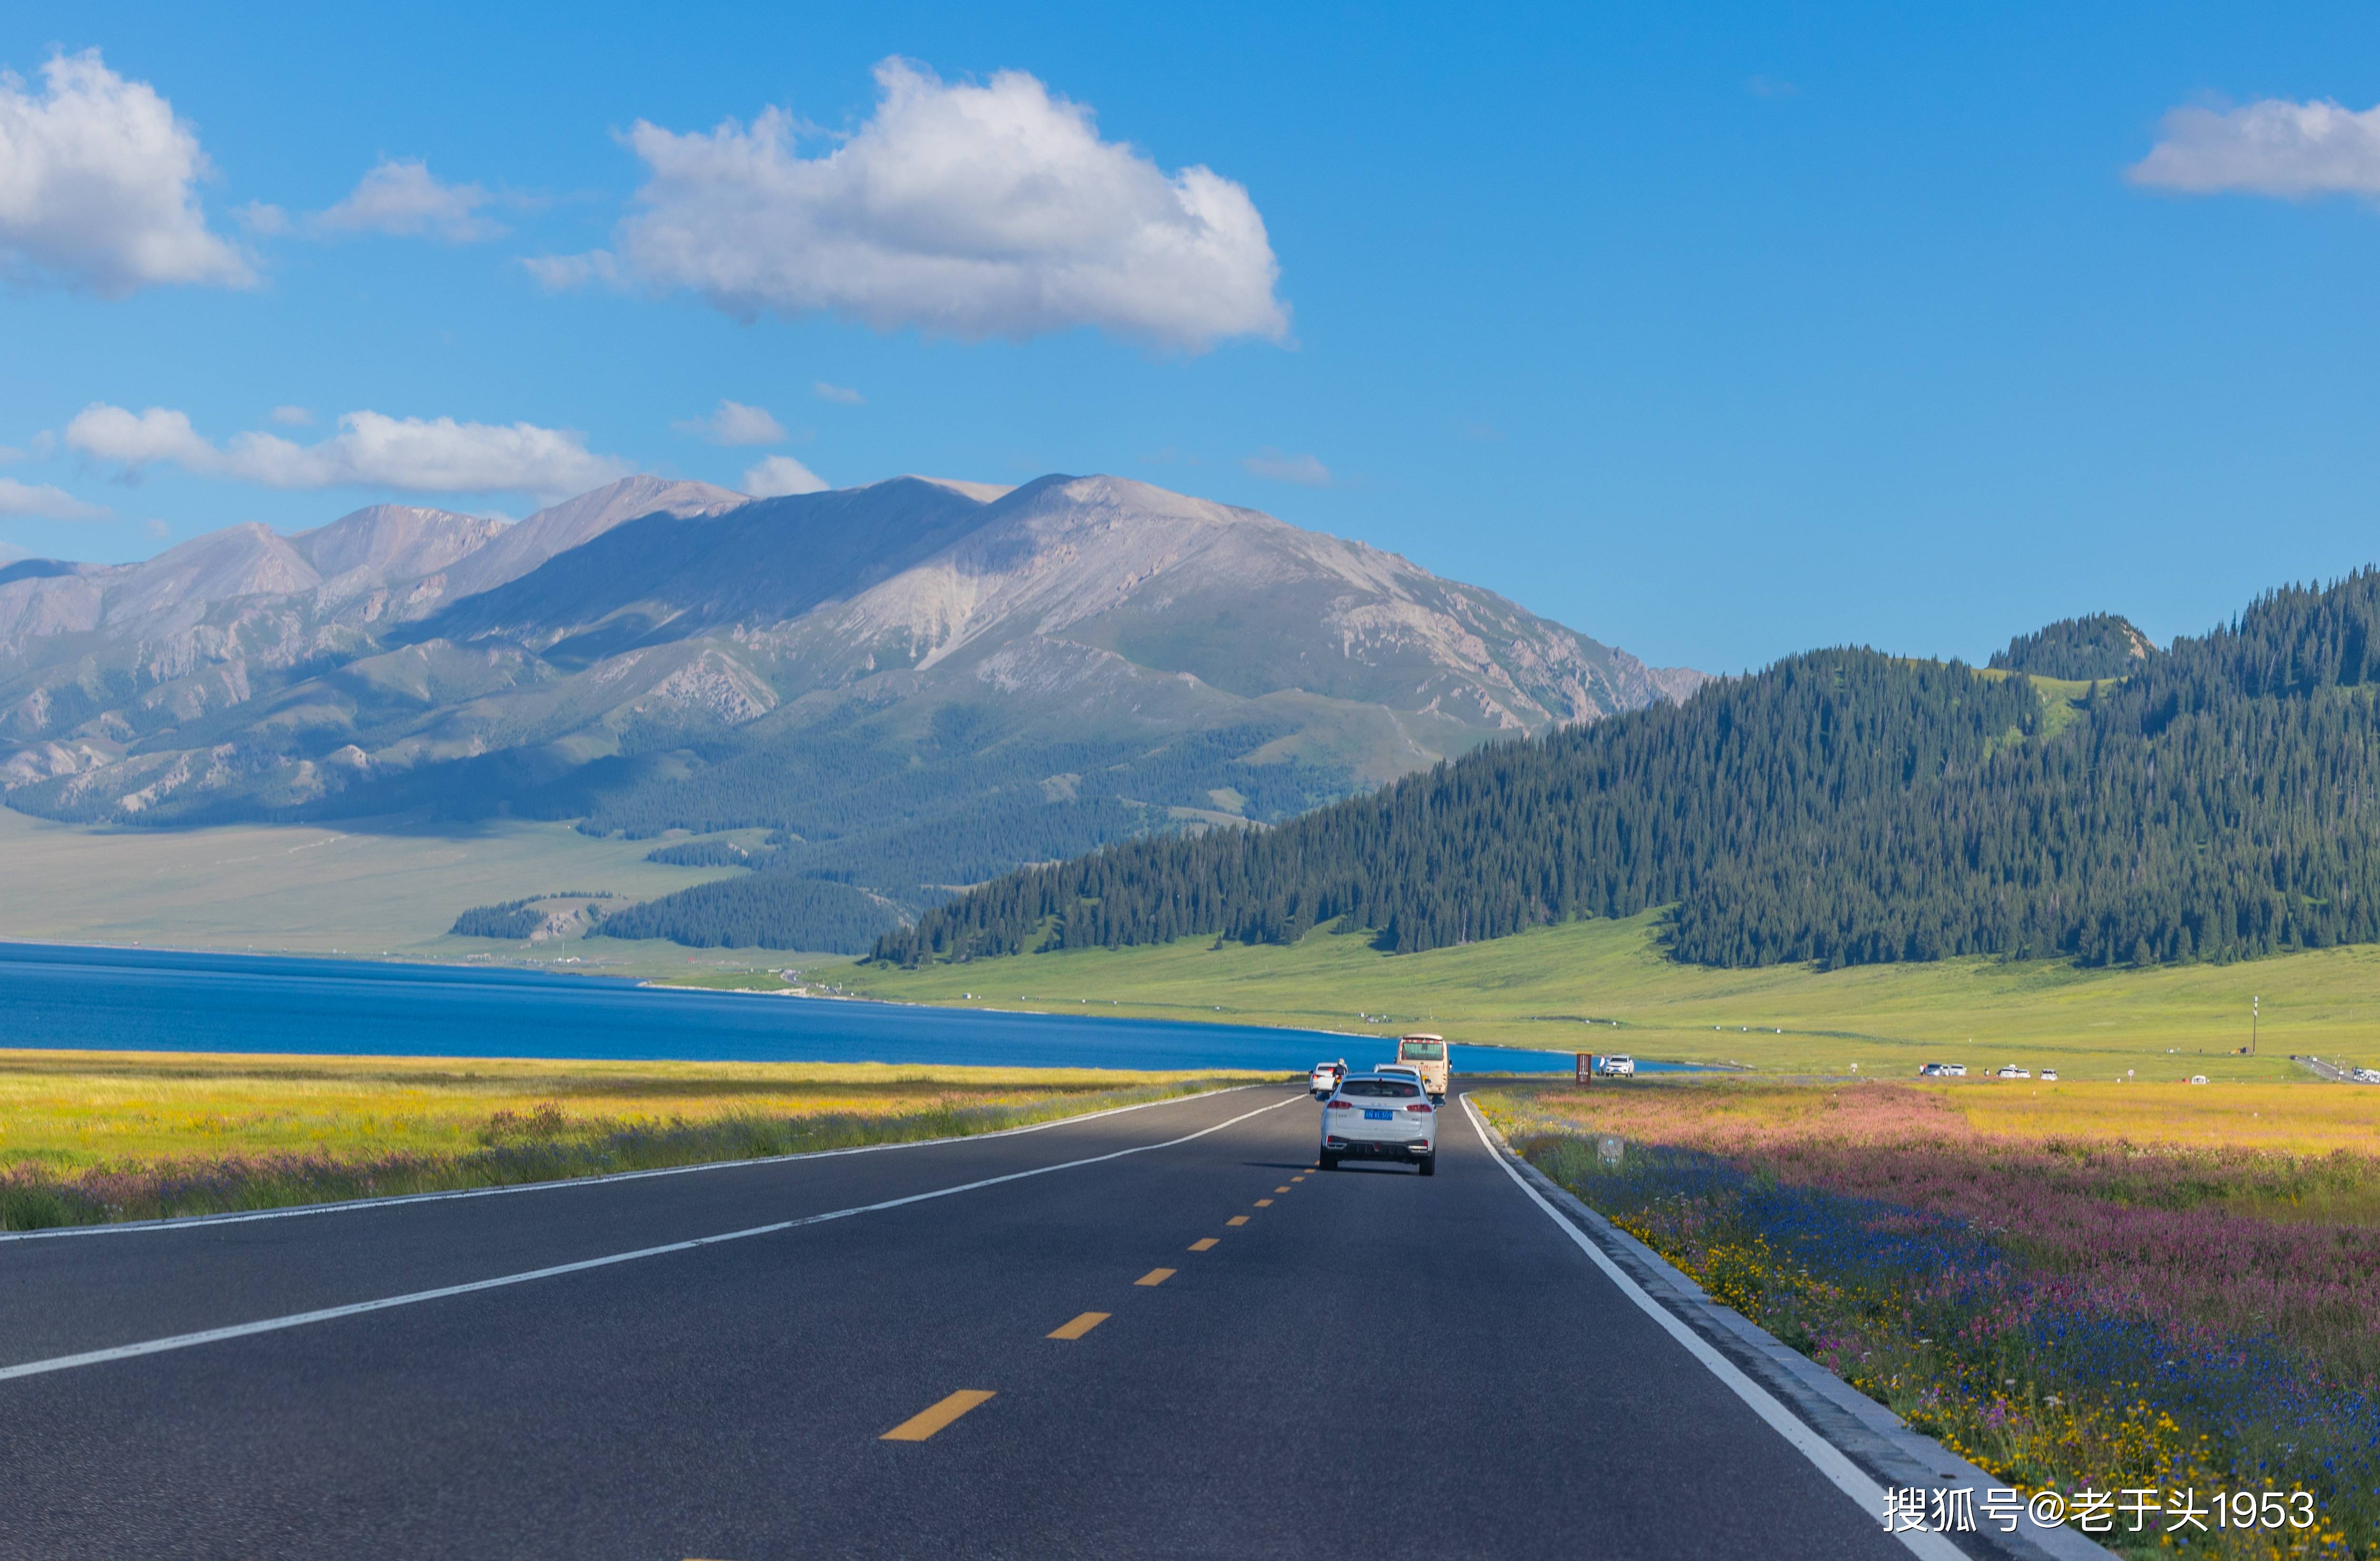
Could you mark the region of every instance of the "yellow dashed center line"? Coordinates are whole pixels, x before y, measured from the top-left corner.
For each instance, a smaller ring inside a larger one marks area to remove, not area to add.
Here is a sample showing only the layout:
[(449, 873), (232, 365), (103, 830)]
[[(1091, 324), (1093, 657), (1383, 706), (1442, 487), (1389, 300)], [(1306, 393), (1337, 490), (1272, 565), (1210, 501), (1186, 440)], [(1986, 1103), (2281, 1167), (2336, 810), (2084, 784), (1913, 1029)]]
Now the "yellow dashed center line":
[(1080, 1338), (1110, 1317), (1110, 1313), (1099, 1312), (1085, 1312), (1045, 1337), (1053, 1339), (1073, 1340)]
[(1296, 1175), (1292, 1178), (1293, 1183), (1303, 1181), (1306, 1178), (1303, 1175)]
[(1249, 1216), (1232, 1216), (1227, 1220), (1227, 1226), (1233, 1227), (1244, 1226), (1249, 1222)]
[(1274, 1191), (1277, 1193), (1284, 1193), (1292, 1190), (1290, 1186), (1285, 1185), (1276, 1187)]
[(993, 1398), (996, 1393), (987, 1390), (961, 1390), (953, 1393), (883, 1434), (880, 1439), (920, 1443), (931, 1437), (959, 1418)]
[(1271, 1206), (1274, 1200), (1270, 1198), (1262, 1198), (1255, 1201), (1254, 1206), (1260, 1207)]
[(1159, 1267), (1151, 1270), (1135, 1282), (1137, 1287), (1153, 1287), (1161, 1284), (1176, 1273), (1175, 1268)]
[(1210, 1250), (1219, 1244), (1219, 1239), (1213, 1238), (1205, 1238), (1195, 1242), (1187, 1249), (1194, 1252), (1201, 1252)]

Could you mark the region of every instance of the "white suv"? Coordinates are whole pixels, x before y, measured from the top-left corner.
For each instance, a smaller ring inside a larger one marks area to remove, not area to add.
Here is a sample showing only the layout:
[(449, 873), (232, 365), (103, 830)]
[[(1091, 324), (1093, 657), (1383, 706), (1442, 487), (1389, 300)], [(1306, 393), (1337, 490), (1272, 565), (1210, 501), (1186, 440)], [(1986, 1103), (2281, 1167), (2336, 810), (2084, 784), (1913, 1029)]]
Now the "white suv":
[(1374, 1073), (1346, 1077), (1323, 1107), (1318, 1164), (1323, 1170), (1335, 1170), (1342, 1158), (1372, 1158), (1408, 1161), (1425, 1176), (1435, 1175), (1436, 1110), (1419, 1081), (1403, 1073)]

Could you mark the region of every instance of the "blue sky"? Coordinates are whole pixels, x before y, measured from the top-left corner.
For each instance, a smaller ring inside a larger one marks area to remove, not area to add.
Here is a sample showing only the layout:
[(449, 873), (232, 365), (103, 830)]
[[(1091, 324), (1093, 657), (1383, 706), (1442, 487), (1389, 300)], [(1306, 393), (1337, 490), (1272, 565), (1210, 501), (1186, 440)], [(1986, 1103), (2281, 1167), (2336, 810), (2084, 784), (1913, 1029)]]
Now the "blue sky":
[[(1656, 17), (1565, 7), (407, 6), (402, 13), (250, 6), (232, 23), (190, 7), (19, 2), (0, 13), (1, 110), (105, 166), (149, 214), (89, 210), (84, 165), (55, 148), (45, 195), (0, 158), (1, 532), (9, 551), (118, 561), (241, 520), (294, 531), (382, 498), (517, 516), (540, 502), (526, 484), (630, 467), (734, 484), (771, 455), (842, 486), (907, 471), (1010, 483), (1048, 470), (1134, 476), (1387, 547), (1662, 663), (1735, 671), (1811, 645), (1850, 642), (1978, 659), (2019, 630), (2084, 610), (2125, 611), (2160, 639), (2225, 619), (2260, 587), (2380, 562), (2373, 291), (2380, 202), (2380, 15), (2344, 7), (1712, 6)], [(981, 113), (1011, 112), (1087, 180), (1019, 233), (984, 185), (912, 189), (904, 162)], [(91, 115), (140, 115), (145, 87), (212, 170), (174, 187), (172, 145), (92, 134)], [(767, 411), (783, 442), (721, 445), (693, 427), (726, 401)], [(78, 119), (43, 67), (94, 49), (106, 76)], [(734, 171), (771, 154), (754, 120), (773, 108), (805, 127), (776, 147), (767, 209)], [(1075, 143), (1041, 90), (1096, 116)], [(1204, 246), (1174, 251), (1193, 196)]]

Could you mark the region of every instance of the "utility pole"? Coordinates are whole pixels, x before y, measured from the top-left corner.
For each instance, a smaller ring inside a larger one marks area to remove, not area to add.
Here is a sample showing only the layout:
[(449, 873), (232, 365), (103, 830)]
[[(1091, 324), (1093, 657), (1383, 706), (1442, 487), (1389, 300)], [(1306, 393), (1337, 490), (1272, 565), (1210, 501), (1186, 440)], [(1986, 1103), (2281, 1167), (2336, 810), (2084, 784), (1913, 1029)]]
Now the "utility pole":
[(2252, 1038), (2250, 1055), (2256, 1055), (2257, 1030), (2260, 1010), (2260, 996), (2252, 996)]

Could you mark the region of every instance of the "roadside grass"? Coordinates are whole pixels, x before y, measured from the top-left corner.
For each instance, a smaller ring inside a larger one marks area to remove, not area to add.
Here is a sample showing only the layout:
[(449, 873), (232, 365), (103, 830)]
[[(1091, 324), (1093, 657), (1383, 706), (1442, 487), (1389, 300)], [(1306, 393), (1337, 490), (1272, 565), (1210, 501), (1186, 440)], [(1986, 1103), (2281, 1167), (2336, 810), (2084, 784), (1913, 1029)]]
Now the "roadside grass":
[[(2276, 1104), (2362, 1100), (2362, 1092), (2242, 1086), (2227, 1107), (2187, 1086), (2096, 1085), (2031, 1092), (1889, 1083), (1814, 1086), (1733, 1081), (1593, 1087), (1504, 1087), (1475, 1098), (1532, 1162), (1675, 1264), (1706, 1289), (2011, 1485), (2079, 1502), (2085, 1491), (2309, 1491), (2319, 1526), (2245, 1534), (2209, 1528), (2187, 1547), (2205, 1555), (2374, 1555), (2380, 1549), (2380, 1168), (2369, 1140), (2373, 1111), (2324, 1110), (2277, 1136), (2266, 1120)], [(2123, 1526), (2092, 1536), (2127, 1554), (2159, 1550), (2163, 1521), (2134, 1536)]]
[(1253, 1081), (1248, 1073), (905, 1067), (877, 1064), (751, 1064), (394, 1059), (0, 1050), (0, 1228), (19, 1229), (267, 1208), (370, 1196), (452, 1190), (977, 1133)]
[[(1319, 928), (1293, 946), (1217, 946), (1208, 938), (1152, 947), (1021, 955), (908, 971), (867, 964), (841, 969), (832, 978), (854, 995), (926, 1003), (1331, 1028), (1390, 1035), (1422, 1025), (1462, 1041), (1743, 1064), (1767, 1073), (1910, 1076), (1922, 1060), (1964, 1061), (1975, 1072), (2010, 1061), (2075, 1078), (2112, 1080), (2132, 1069), (2142, 1077), (2175, 1082), (2199, 1072), (2224, 1081), (2311, 1079), (2287, 1059), (2293, 1051), (2380, 1065), (2380, 945), (2333, 949), (2236, 963), (2097, 971), (2058, 961), (2003, 962), (1983, 958), (1818, 971), (1803, 965), (1723, 971), (1670, 962), (1659, 948), (1658, 913), (1632, 918), (1575, 923), (1426, 953), (1383, 956), (1364, 935)], [(2255, 1057), (2237, 1055), (2251, 1040), (2251, 998), (2263, 998)]]

